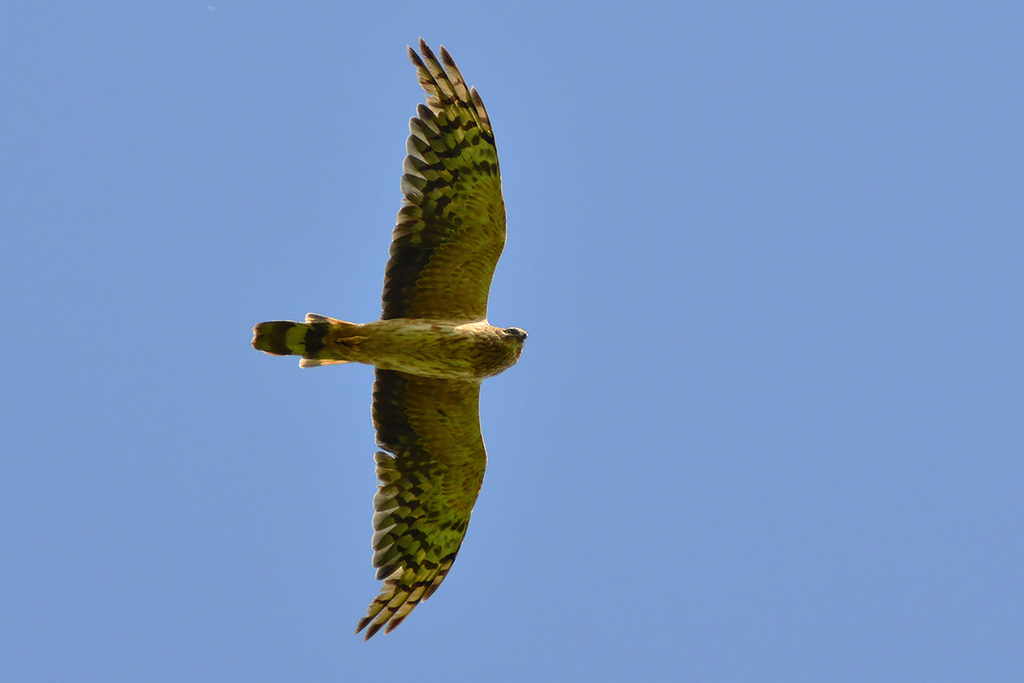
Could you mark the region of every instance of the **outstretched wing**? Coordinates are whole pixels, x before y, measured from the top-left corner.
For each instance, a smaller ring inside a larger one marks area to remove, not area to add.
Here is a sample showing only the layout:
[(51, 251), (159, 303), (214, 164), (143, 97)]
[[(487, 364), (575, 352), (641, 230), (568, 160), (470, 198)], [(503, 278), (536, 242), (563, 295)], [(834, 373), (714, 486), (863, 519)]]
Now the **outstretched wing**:
[(411, 119), (401, 188), (405, 199), (398, 215), (385, 274), (382, 318), (429, 318), (463, 322), (485, 319), (490, 281), (506, 240), (505, 214), (497, 155), (490, 123), (483, 103), (475, 88), (470, 89), (445, 47), (440, 47), (441, 63), (421, 38), (419, 45), (423, 60), (409, 47), (409, 54), (427, 98), (427, 104), (418, 106), (418, 116)]
[(373, 394), (372, 415), (381, 451), (375, 455), (380, 486), (374, 498), (373, 565), (384, 585), (355, 632), (367, 627), (366, 640), (383, 627), (389, 633), (423, 600), (429, 597), (445, 578), (461, 546), (484, 475), (486, 455), (480, 430), (478, 409), (479, 383), (434, 379), (377, 368)]

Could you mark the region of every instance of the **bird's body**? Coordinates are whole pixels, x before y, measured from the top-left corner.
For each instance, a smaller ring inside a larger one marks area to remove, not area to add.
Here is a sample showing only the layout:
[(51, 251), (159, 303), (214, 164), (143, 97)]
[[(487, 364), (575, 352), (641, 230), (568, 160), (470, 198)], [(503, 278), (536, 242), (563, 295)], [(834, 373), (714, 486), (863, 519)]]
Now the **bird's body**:
[(478, 399), (481, 382), (517, 363), (527, 334), (519, 328), (497, 328), (487, 322), (487, 299), (492, 276), (505, 242), (505, 214), (498, 160), (489, 119), (477, 91), (468, 87), (453, 60), (442, 46), (440, 62), (421, 39), (420, 55), (408, 50), (428, 99), (411, 121), (401, 186), (404, 198), (393, 234), (385, 276), (381, 319), (361, 325), (309, 313), (305, 322), (271, 321), (255, 326), (253, 347), (274, 355), (300, 355), (302, 368), (356, 362), (376, 366), (371, 412), (380, 450), (374, 458), (380, 486), (374, 498), (373, 565), (384, 585), (356, 630), (366, 629), (367, 640), (379, 630), (391, 631), (444, 580), (460, 548), (483, 478), (487, 458), (479, 425)]
[(356, 324), (309, 313), (306, 323), (277, 321), (259, 324), (253, 344), (255, 348), (277, 355), (303, 355), (302, 367), (308, 367), (349, 362), (368, 364), (383, 370), (390, 370), (439, 379), (478, 381), (498, 374), (517, 362), (526, 334), (517, 328), (496, 328), (485, 321), (457, 324), (444, 321), (397, 318)]

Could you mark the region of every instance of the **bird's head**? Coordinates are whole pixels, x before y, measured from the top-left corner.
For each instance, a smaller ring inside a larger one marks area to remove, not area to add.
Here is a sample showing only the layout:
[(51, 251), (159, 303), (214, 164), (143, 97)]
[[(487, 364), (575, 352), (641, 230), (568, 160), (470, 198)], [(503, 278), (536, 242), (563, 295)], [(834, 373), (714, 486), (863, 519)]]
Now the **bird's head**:
[(500, 334), (504, 345), (514, 351), (514, 358), (513, 363), (518, 359), (521, 353), (524, 343), (528, 336), (526, 332), (520, 328), (514, 327), (501, 329)]
[(517, 340), (521, 345), (527, 339), (528, 335), (522, 328), (513, 327), (502, 329), (502, 335), (506, 338)]

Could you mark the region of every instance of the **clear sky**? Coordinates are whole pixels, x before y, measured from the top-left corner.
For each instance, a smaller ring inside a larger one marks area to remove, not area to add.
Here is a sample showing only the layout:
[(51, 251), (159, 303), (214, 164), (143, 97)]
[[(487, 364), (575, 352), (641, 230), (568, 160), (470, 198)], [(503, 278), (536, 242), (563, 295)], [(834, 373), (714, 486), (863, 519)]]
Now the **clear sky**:
[[(211, 681), (1024, 681), (1024, 6), (1019, 2), (377, 2), (179, 2), (3, 3), (0, 9), (0, 313), (5, 322), (0, 384), (0, 681)], [(520, 365), (483, 385), (481, 413), (490, 466), (464, 547), (444, 586), (393, 633), (365, 643), (351, 632), (378, 589), (370, 564), (373, 434), (369, 413), (372, 370), (360, 366), (307, 370), (249, 347), (253, 323), (316, 312), (357, 322), (376, 319), (409, 118), (423, 97), (404, 49), (419, 38), (448, 47), (487, 105), (497, 135), (508, 214), (508, 245), (492, 286), (490, 321), (530, 332)]]

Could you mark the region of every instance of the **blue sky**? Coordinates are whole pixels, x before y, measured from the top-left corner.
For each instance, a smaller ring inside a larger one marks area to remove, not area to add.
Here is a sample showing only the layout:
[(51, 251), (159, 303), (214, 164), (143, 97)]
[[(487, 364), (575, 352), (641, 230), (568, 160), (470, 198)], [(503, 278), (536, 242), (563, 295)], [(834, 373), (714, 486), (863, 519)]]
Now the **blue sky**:
[[(1024, 8), (1017, 2), (247, 3), (5, 3), (0, 10), (0, 309), (7, 326), (0, 375), (0, 679), (14, 681), (348, 681), (411, 677), (417, 681), (1012, 681), (1024, 676), (1024, 127)], [(376, 318), (409, 118), (423, 97), (404, 49), (419, 38), (447, 46), (488, 105), (501, 157), (510, 237), (492, 287), (490, 321), (531, 333), (519, 366), (483, 385), (481, 412), (490, 466), (464, 547), (446, 583), (395, 632), (365, 643), (351, 632), (378, 588), (370, 564), (373, 433), (369, 417), (372, 371), (364, 366), (307, 370), (249, 348), (253, 323), (316, 312), (358, 322)]]

